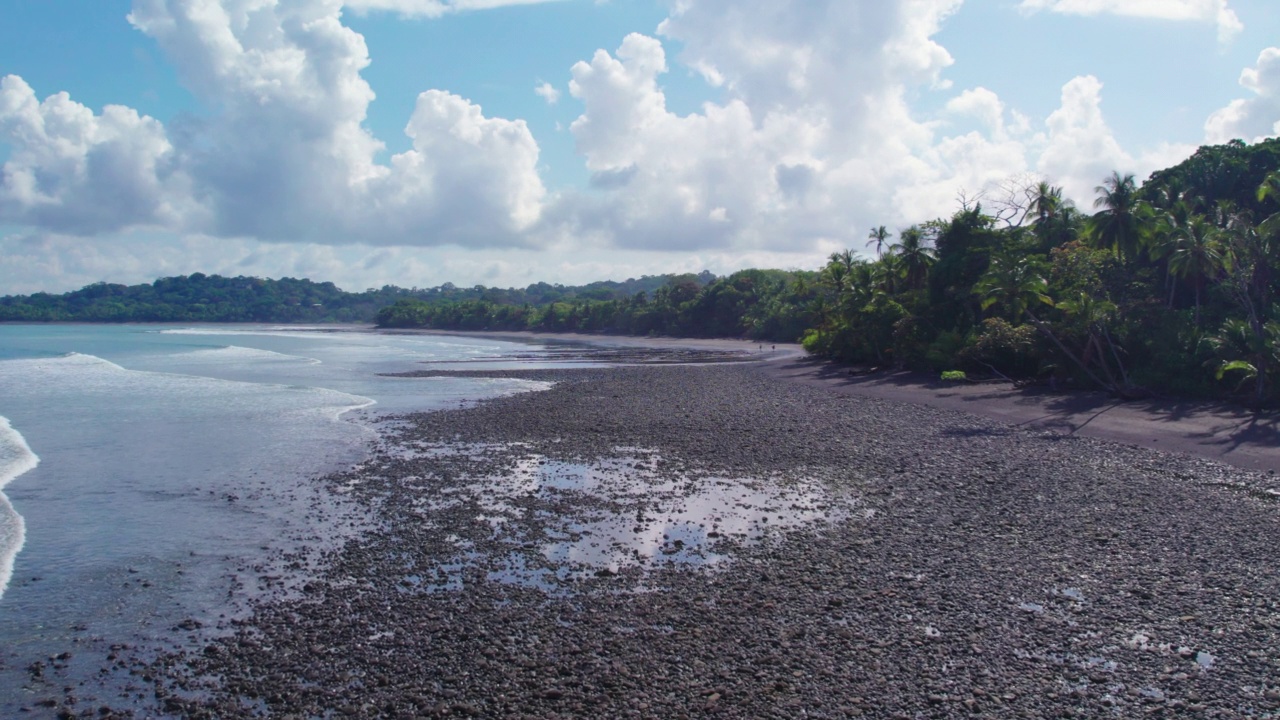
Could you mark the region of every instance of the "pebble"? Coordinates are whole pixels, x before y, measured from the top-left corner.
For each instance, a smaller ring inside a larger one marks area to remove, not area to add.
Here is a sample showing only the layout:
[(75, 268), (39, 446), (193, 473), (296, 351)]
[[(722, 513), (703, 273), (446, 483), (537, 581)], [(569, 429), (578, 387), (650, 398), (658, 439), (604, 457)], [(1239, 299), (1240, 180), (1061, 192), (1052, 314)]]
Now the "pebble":
[[(1217, 489), (1224, 478), (1246, 486), (1261, 477), (1201, 460), (1092, 439), (1006, 426), (968, 414), (856, 396), (787, 381), (751, 365), (719, 364), (481, 373), (554, 381), (556, 387), (463, 408), (401, 417), (366, 466), (317, 481), (341, 487), (382, 521), (307, 572), (308, 593), (268, 597), (223, 632), (194, 627), (198, 650), (131, 650), (131, 666), (167, 693), (168, 713), (198, 719), (233, 716), (244, 700), (259, 703), (267, 717), (317, 716), (345, 702), (355, 716), (609, 717), (922, 716), (1040, 717), (1134, 715), (1139, 703), (1164, 713), (1173, 688), (1196, 688), (1179, 711), (1260, 716), (1280, 697), (1267, 662), (1254, 661), (1195, 672), (1177, 685), (1166, 684), (1183, 648), (1234, 648), (1238, 658), (1280, 647), (1276, 626), (1253, 621), (1280, 605), (1280, 579), (1270, 571), (1280, 533), (1274, 502)], [(788, 506), (760, 508), (768, 523), (729, 527), (724, 508), (702, 507), (704, 536), (724, 558), (711, 565), (678, 562), (704, 539), (653, 525), (657, 483), (687, 491), (709, 483), (782, 489), (819, 487), (832, 510), (820, 524), (785, 527)], [(577, 535), (603, 517), (670, 537), (650, 559), (603, 567), (542, 554), (556, 533), (555, 517), (573, 518)], [(603, 500), (569, 489), (535, 489), (512, 500), (498, 524), (468, 483), (486, 477), (525, 484), (545, 468), (609, 464), (656, 486), (626, 488)], [(400, 452), (463, 442), (472, 449), (454, 454)], [(1091, 600), (1080, 608), (1063, 589), (1074, 588)], [(112, 710), (166, 714), (144, 704)], [(1139, 635), (1150, 638), (1145, 650), (1125, 643)], [(1152, 691), (1131, 699), (1129, 687)]]

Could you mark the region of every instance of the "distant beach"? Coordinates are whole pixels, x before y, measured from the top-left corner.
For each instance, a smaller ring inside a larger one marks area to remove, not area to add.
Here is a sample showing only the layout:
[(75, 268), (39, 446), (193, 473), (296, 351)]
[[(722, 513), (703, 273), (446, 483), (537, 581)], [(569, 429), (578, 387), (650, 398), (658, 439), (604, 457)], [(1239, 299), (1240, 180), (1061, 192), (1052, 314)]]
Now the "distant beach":
[[(731, 355), (678, 364), (634, 362), (611, 368), (452, 371), (466, 376), (553, 381), (553, 389), (388, 420), (368, 462), (317, 482), (372, 511), (374, 526), (261, 601), (246, 620), (220, 628), (189, 628), (190, 650), (128, 655), (134, 691), (162, 712), (187, 717), (228, 717), (255, 711), (275, 716), (679, 717), (853, 717), (1085, 717), (1147, 713), (1262, 716), (1280, 708), (1271, 661), (1280, 640), (1280, 580), (1269, 570), (1279, 536), (1275, 474), (1093, 437), (1081, 427), (1019, 419), (1057, 409), (1054, 398), (964, 398), (998, 389), (915, 386), (886, 376), (871, 383), (806, 361), (787, 347), (767, 348), (773, 360), (731, 363)], [(758, 344), (738, 343), (736, 355), (763, 354)]]

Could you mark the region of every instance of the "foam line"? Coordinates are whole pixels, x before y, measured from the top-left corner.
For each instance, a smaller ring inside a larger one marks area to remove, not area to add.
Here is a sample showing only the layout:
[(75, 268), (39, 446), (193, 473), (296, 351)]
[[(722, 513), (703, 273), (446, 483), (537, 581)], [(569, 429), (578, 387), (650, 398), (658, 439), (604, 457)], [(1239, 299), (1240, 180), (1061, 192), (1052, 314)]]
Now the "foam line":
[(16, 512), (2, 489), (12, 480), (37, 466), (40, 459), (29, 447), (21, 434), (12, 428), (7, 418), (0, 416), (0, 598), (2, 598), (12, 576), (14, 560), (25, 543), (25, 525), (22, 517)]

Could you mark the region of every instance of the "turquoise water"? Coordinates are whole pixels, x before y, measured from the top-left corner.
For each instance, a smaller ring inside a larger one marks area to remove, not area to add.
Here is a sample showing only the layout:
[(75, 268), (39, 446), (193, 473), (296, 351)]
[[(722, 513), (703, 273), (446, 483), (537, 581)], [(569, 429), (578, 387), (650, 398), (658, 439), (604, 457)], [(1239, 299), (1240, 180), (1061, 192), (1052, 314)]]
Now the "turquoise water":
[[(373, 436), (371, 424), (379, 413), (452, 407), (460, 402), (545, 387), (525, 380), (411, 379), (379, 376), (438, 363), (528, 356), (530, 345), (465, 338), (381, 334), (359, 329), (229, 326), (0, 325), (0, 649), (0, 694), (16, 701), (39, 691), (20, 671), (30, 658), (88, 638), (129, 640), (162, 635), (176, 618), (201, 617), (213, 623), (268, 551), (291, 543), (323, 548), (359, 528), (361, 512), (321, 493), (308, 479), (361, 461)], [(0, 700), (0, 714), (13, 706)]]

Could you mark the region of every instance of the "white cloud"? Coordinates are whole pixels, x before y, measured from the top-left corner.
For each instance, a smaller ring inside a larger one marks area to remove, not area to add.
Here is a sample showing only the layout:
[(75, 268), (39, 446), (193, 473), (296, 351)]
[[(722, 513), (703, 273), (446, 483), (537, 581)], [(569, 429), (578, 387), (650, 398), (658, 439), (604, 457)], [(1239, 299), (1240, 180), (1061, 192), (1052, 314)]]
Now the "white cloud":
[(1025, 12), (1045, 10), (1056, 13), (1089, 16), (1104, 14), (1167, 20), (1204, 22), (1216, 25), (1220, 42), (1229, 44), (1243, 29), (1243, 25), (1234, 11), (1229, 8), (1227, 0), (1022, 0), (1019, 8)]
[(557, 103), (561, 96), (561, 92), (549, 82), (543, 82), (535, 87), (534, 91), (538, 96), (543, 98), (548, 104), (553, 105)]
[(62, 232), (85, 233), (115, 230), (132, 225), (170, 225), (185, 211), (181, 192), (187, 181), (173, 166), (174, 154), (161, 123), (124, 106), (108, 105), (99, 116), (61, 92), (39, 102), (32, 88), (18, 76), (10, 75), (0, 79), (0, 139), (14, 148), (3, 168), (3, 183), (0, 187), (0, 217), (11, 223), (48, 227)]
[(949, 123), (917, 118), (904, 98), (920, 89), (937, 88), (951, 58), (930, 39), (954, 3), (814, 2), (780, 11), (775, 4), (688, 0), (659, 29), (683, 44), (682, 62), (714, 70), (724, 83), (728, 99), (683, 116), (670, 111), (658, 79), (669, 67), (661, 42), (638, 34), (629, 36), (613, 55), (603, 51), (573, 67), (570, 91), (585, 107), (570, 129), (592, 175), (595, 193), (566, 195), (553, 209), (552, 220), (567, 223), (577, 234), (628, 247), (814, 251), (831, 243), (858, 245), (865, 226), (905, 224), (952, 213), (961, 192), (971, 198), (1009, 178), (1036, 169), (1081, 202), (1091, 201), (1094, 187), (1111, 171), (1145, 173), (1190, 155), (1191, 146), (1165, 145), (1133, 155), (1123, 150), (1102, 115), (1100, 82), (1094, 77), (1076, 78), (1063, 87), (1061, 108), (1039, 121), (1013, 110), (988, 88), (966, 89), (945, 102), (941, 118), (977, 120), (972, 132), (948, 133)]
[[(155, 274), (193, 271), (303, 274), (355, 283), (521, 282), (611, 276), (610, 257), (630, 274), (677, 269), (731, 271), (749, 263), (813, 267), (835, 248), (862, 246), (867, 227), (896, 227), (952, 213), (961, 190), (970, 196), (1011, 176), (1039, 170), (1086, 208), (1096, 186), (1112, 169), (1140, 173), (1187, 156), (1189, 148), (1165, 145), (1128, 152), (1117, 143), (1102, 114), (1102, 84), (1094, 77), (1076, 78), (1063, 87), (1061, 107), (1048, 117), (1028, 117), (985, 87), (946, 92), (951, 56), (932, 38), (960, 0), (811, 0), (784, 6), (772, 0), (681, 0), (660, 30), (682, 49), (671, 59), (659, 39), (632, 33), (612, 53), (602, 50), (570, 68), (569, 92), (583, 107), (569, 129), (591, 178), (590, 187), (548, 195), (536, 171), (540, 149), (524, 121), (486, 117), (478, 105), (445, 90), (423, 91), (405, 127), (412, 147), (378, 163), (383, 144), (365, 126), (373, 91), (360, 75), (370, 59), (363, 37), (341, 24), (341, 0), (136, 0), (130, 21), (158, 41), (210, 115), (163, 125), (122, 107), (96, 114), (60, 95), (41, 103), (19, 77), (0, 85), (0, 140), (13, 146), (0, 196), (0, 221), (20, 225), (49, 244), (21, 256), (30, 268), (46, 250), (89, 281), (105, 254), (68, 234), (129, 234), (129, 228), (159, 228), (190, 237), (170, 241), (150, 260), (141, 252), (121, 267), (154, 263)], [(671, 64), (684, 65), (718, 88), (719, 99), (685, 115), (672, 111), (660, 80)], [(1270, 65), (1261, 61), (1247, 87), (1273, 98)], [(910, 106), (924, 92), (947, 98), (935, 116), (921, 115)], [(550, 102), (560, 91), (542, 82), (534, 91)], [(114, 248), (140, 248), (142, 240), (106, 240)], [(182, 264), (184, 246), (201, 264)]]
[(1062, 89), (1061, 106), (1048, 117), (1045, 131), (1032, 142), (1039, 155), (1036, 170), (1064, 188), (1064, 194), (1083, 208), (1091, 208), (1096, 188), (1114, 171), (1133, 173), (1140, 184), (1153, 171), (1176, 164), (1190, 156), (1197, 149), (1193, 144), (1165, 143), (1148, 149), (1136, 156), (1122, 148), (1104, 119), (1102, 108), (1102, 83), (1094, 76), (1081, 76), (1070, 81)]
[(947, 112), (954, 115), (972, 117), (978, 120), (996, 137), (1003, 137), (1005, 133), (1005, 125), (1004, 120), (1005, 108), (996, 93), (982, 87), (965, 91), (948, 101), (945, 106)]
[[(921, 158), (934, 140), (932, 128), (912, 118), (904, 98), (906, 87), (939, 87), (941, 73), (952, 60), (931, 38), (945, 16), (959, 5), (952, 0), (912, 0), (900, 3), (829, 1), (781, 6), (775, 2), (713, 0), (679, 3), (659, 32), (683, 44), (679, 61), (725, 89), (726, 100), (682, 116), (671, 111), (658, 80), (669, 64), (658, 39), (630, 34), (613, 55), (603, 51), (573, 67), (570, 92), (585, 109), (570, 129), (592, 175), (596, 193), (569, 193), (553, 215), (580, 235), (631, 247), (668, 248), (812, 249), (842, 243), (864, 222), (900, 222), (907, 213), (932, 212), (936, 207), (900, 203), (894, 189), (942, 172)], [(944, 204), (954, 199), (954, 186), (945, 193)]]
[(1102, 82), (1088, 75), (1064, 84), (1060, 107), (1046, 118), (1034, 119), (1012, 109), (992, 91), (982, 87), (963, 90), (945, 102), (940, 119), (977, 121), (972, 132), (949, 132), (952, 124), (921, 118), (909, 108), (907, 95), (940, 86), (951, 57), (930, 39), (954, 3), (815, 2), (779, 10), (775, 3), (687, 0), (659, 30), (683, 44), (680, 61), (724, 85), (727, 99), (683, 116), (670, 111), (659, 80), (669, 63), (658, 40), (633, 33), (612, 55), (603, 51), (573, 67), (570, 91), (585, 107), (570, 129), (593, 177), (594, 194), (567, 194), (551, 214), (579, 234), (628, 247), (813, 251), (831, 244), (857, 246), (866, 226), (901, 225), (951, 213), (961, 193), (972, 198), (1010, 178), (1036, 170), (1087, 208), (1097, 185), (1113, 170), (1144, 175), (1188, 156), (1195, 147), (1165, 144), (1131, 153), (1121, 146), (1102, 114)]
[(560, 0), (344, 0), (343, 5), (361, 14), (373, 11), (391, 11), (402, 15), (435, 18), (449, 13), (491, 9), (508, 6), (540, 4)]
[(1244, 99), (1238, 99), (1211, 115), (1206, 124), (1206, 135), (1209, 142), (1220, 143), (1235, 139), (1243, 139), (1252, 143), (1268, 137), (1280, 136), (1280, 46), (1263, 49), (1254, 67), (1243, 70), (1239, 80), (1240, 85), (1253, 93), (1255, 97)]
[(1104, 120), (1101, 105), (1102, 83), (1094, 76), (1075, 77), (1062, 88), (1061, 105), (1046, 120), (1047, 134), (1041, 136), (1043, 146), (1036, 169), (1063, 187), (1066, 195), (1085, 207), (1090, 207), (1084, 201), (1093, 197), (1093, 190), (1111, 171), (1132, 172), (1134, 161), (1121, 147)]
[(589, 249), (568, 245), (554, 247), (552, 252), (524, 248), (380, 247), (359, 244), (343, 246), (261, 242), (250, 240), (135, 232), (99, 238), (93, 241), (50, 232), (0, 237), (0, 278), (6, 293), (65, 292), (102, 280), (127, 284), (148, 283), (157, 278), (197, 272), (227, 276), (308, 277), (318, 281), (331, 281), (348, 292), (386, 285), (429, 287), (451, 282), (463, 287), (478, 284), (501, 287), (523, 287), (541, 280), (580, 284), (608, 278), (617, 280), (665, 272), (699, 272), (705, 269), (723, 275), (745, 267), (812, 268), (840, 245), (823, 246), (814, 253), (715, 251), (691, 252), (662, 257), (645, 250)]
[(275, 0), (135, 1), (129, 22), (158, 41), (189, 86), (214, 112), (209, 117), (185, 121), (169, 129), (124, 107), (109, 106), (99, 115), (59, 94), (37, 104), (33, 91), (18, 77), (3, 80), (0, 131), (13, 148), (0, 191), (0, 221), (64, 232), (97, 234), (146, 225), (219, 236), (332, 243), (517, 245), (530, 242), (525, 231), (538, 220), (545, 191), (536, 171), (539, 149), (524, 121), (486, 118), (478, 105), (438, 89), (422, 93), (406, 128), (413, 147), (380, 165), (373, 158), (384, 146), (363, 127), (374, 93), (359, 73), (370, 63), (363, 37), (341, 24), (339, 0), (280, 3)]

